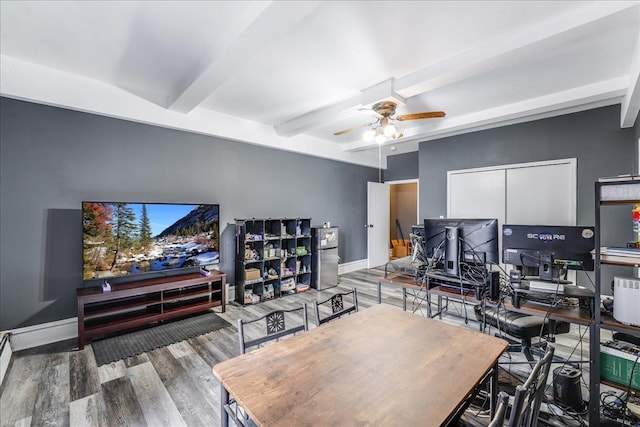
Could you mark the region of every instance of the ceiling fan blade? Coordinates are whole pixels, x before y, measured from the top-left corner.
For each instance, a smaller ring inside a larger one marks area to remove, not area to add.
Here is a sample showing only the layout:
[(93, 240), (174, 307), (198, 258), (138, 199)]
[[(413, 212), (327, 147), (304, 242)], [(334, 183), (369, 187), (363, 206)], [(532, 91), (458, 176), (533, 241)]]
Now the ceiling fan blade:
[(402, 121), (422, 119), (433, 118), (438, 118), (445, 117), (445, 113), (442, 111), (430, 111), (432, 112), (427, 112), (408, 114), (398, 116), (395, 120)]
[(339, 136), (356, 130), (369, 126), (374, 124), (376, 122), (372, 122), (370, 123), (365, 123), (354, 127), (339, 131), (334, 133), (335, 136)]
[(378, 118), (379, 119), (383, 118), (384, 116), (373, 109), (371, 108), (359, 108), (359, 111), (362, 111), (366, 113), (374, 116)]

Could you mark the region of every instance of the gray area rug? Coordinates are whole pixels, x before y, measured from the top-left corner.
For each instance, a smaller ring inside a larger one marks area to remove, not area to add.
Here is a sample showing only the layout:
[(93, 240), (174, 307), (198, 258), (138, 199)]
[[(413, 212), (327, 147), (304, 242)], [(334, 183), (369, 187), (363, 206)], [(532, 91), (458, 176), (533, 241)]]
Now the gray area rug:
[(146, 352), (226, 327), (231, 326), (231, 324), (214, 313), (210, 312), (198, 315), (123, 334), (91, 342), (97, 365), (99, 366)]

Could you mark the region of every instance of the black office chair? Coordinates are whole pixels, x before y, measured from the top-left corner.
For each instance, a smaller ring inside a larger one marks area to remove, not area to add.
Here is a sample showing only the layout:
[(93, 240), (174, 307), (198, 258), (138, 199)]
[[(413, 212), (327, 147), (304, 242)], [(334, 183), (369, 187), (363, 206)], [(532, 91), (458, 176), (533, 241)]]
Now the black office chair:
[(539, 413), (555, 349), (552, 345), (547, 345), (544, 356), (537, 362), (525, 383), (516, 387), (513, 406), (509, 418), (509, 427), (533, 427), (537, 426)]
[(529, 315), (508, 310), (504, 308), (499, 308), (484, 306), (484, 304), (479, 304), (474, 307), (475, 317), (482, 325), (488, 324), (496, 328), (501, 332), (520, 340), (519, 343), (511, 343), (508, 351), (521, 351), (532, 365), (535, 363), (533, 352), (532, 338), (543, 336), (555, 335), (569, 332), (570, 328), (570, 323), (561, 321), (551, 321), (540, 316)]
[[(338, 293), (322, 301), (314, 301), (314, 307), (316, 326), (320, 326), (320, 325), (342, 316), (343, 315), (358, 311), (357, 292), (354, 287), (351, 291), (347, 292)], [(350, 297), (351, 302), (345, 306), (344, 297)], [(325, 316), (322, 315), (331, 312)]]
[[(248, 320), (238, 319), (238, 332), (240, 349), (240, 353), (244, 354), (247, 348), (260, 345), (266, 342), (279, 339), (285, 336), (308, 330), (307, 306), (304, 302), (301, 307), (288, 310), (275, 310), (257, 318)], [(263, 320), (265, 321), (265, 329), (257, 328), (251, 328), (251, 334), (258, 338), (247, 339), (246, 335), (248, 331), (246, 329), (252, 325), (256, 325)]]
[(498, 394), (498, 405), (496, 409), (495, 413), (493, 417), (487, 427), (502, 427), (504, 423), (506, 416), (506, 411), (508, 407), (509, 395), (503, 391)]

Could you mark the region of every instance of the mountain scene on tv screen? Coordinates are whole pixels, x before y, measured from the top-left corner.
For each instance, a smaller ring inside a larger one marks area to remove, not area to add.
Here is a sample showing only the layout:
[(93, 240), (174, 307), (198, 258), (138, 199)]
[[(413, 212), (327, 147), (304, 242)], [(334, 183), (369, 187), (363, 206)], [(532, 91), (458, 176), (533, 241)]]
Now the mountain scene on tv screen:
[(184, 205), (84, 202), (82, 211), (83, 219), (83, 276), (85, 280), (189, 267), (209, 265), (219, 262), (219, 205)]

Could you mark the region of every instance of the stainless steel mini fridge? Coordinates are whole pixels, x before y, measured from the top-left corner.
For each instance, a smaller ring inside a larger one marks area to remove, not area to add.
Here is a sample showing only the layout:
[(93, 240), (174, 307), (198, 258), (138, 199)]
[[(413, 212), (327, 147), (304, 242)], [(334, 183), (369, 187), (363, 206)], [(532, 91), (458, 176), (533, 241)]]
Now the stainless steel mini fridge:
[(312, 227), (311, 231), (312, 235), (312, 276), (311, 287), (321, 290), (336, 286), (338, 283), (338, 266), (339, 258), (338, 254), (339, 238), (338, 227)]

